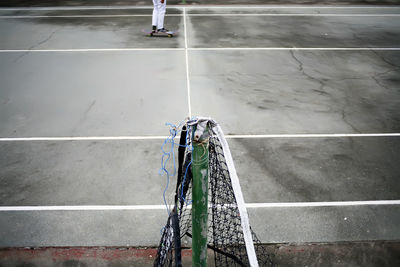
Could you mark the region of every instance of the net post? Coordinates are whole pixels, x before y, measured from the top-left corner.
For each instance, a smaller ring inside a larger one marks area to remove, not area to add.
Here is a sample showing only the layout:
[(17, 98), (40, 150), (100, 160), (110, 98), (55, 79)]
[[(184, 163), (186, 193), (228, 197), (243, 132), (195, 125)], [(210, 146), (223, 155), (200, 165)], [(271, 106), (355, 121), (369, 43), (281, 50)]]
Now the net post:
[(193, 148), (192, 155), (192, 172), (193, 176), (192, 187), (192, 266), (199, 267), (207, 267), (207, 243), (208, 221), (208, 177), (209, 151), (208, 153), (209, 137), (207, 123), (206, 121), (204, 122), (199, 122), (194, 128), (193, 140), (192, 144)]

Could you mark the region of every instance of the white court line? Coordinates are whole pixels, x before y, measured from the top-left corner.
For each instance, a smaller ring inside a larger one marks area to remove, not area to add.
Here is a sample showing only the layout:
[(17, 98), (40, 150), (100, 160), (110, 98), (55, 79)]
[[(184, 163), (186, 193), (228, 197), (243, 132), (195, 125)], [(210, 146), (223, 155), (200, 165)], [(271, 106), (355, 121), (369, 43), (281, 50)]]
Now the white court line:
[[(126, 5), (128, 6), (74, 6), (68, 7), (70, 6), (48, 7), (6, 7), (0, 8), (0, 11), (4, 10), (7, 11), (47, 11), (68, 10), (117, 10), (138, 9), (153, 9), (153, 6), (132, 6)], [(173, 8), (179, 8), (179, 6), (175, 6), (171, 5), (166, 9)]]
[(319, 138), (350, 137), (399, 137), (400, 133), (366, 133), (364, 134), (277, 134), (255, 135), (228, 135), (225, 137), (231, 139), (240, 138)]
[[(257, 17), (269, 17), (267, 16), (276, 17), (308, 17), (306, 16), (315, 17), (400, 17), (400, 14), (392, 14), (394, 13), (386, 14), (339, 14), (301, 13), (282, 13), (278, 14), (270, 13), (253, 13), (241, 14), (219, 13), (214, 13), (212, 14), (186, 14), (186, 16), (193, 17), (236, 17), (250, 17), (248, 16)], [(46, 18), (107, 18), (130, 17), (151, 17), (151, 14), (123, 14), (119, 15), (22, 15), (0, 16), (0, 19), (23, 19)], [(182, 14), (166, 14), (165, 17), (180, 17), (185, 16)]]
[[(283, 6), (273, 5), (226, 5), (222, 6), (218, 5), (202, 5), (198, 6), (180, 5), (169, 5), (166, 9), (181, 9), (185, 8), (190, 9), (352, 9), (378, 9), (382, 8), (387, 9), (399, 8), (396, 6), (390, 6), (384, 5), (370, 6), (364, 5), (356, 6), (358, 5), (338, 6), (316, 6), (310, 5), (306, 6), (294, 5), (287, 5)], [(143, 6), (126, 5), (126, 6), (86, 6), (72, 7), (67, 6), (51, 7), (4, 7), (0, 8), (0, 10), (10, 11), (31, 10), (35, 11), (46, 10), (54, 11), (55, 10), (116, 10), (139, 9), (153, 9), (153, 5)]]
[(263, 50), (270, 51), (279, 50), (286, 51), (294, 50), (317, 51), (319, 50), (324, 51), (370, 51), (374, 50), (389, 51), (395, 51), (400, 50), (400, 47), (220, 47), (210, 48), (188, 48), (189, 51), (225, 51), (223, 50), (229, 51), (236, 50), (240, 51), (247, 50)]
[(102, 211), (111, 210), (162, 210), (166, 209), (166, 205), (76, 205), (74, 206), (4, 206), (0, 207), (0, 211), (93, 211), (98, 210)]
[[(200, 48), (192, 48), (186, 47), (188, 48), (107, 48), (69, 49), (4, 49), (0, 49), (0, 53), (10, 53), (43, 52), (43, 53), (50, 52), (107, 52), (130, 51), (185, 51), (185, 53), (188, 51), (255, 51), (399, 51), (400, 47), (333, 47), (267, 47), (242, 47)], [(187, 41), (185, 36), (185, 46), (187, 46)]]
[[(93, 136), (89, 137), (38, 137), (4, 138), (0, 138), (0, 142), (11, 142), (34, 141), (96, 141), (119, 140), (163, 140), (167, 138), (166, 136)], [(256, 138), (264, 139), (271, 138), (328, 138), (363, 137), (400, 137), (400, 133), (366, 133), (364, 134), (276, 134), (254, 135), (226, 135), (225, 138), (228, 139), (251, 138), (255, 139)]]
[[(164, 210), (166, 209), (165, 205), (75, 205), (73, 206), (1, 206), (0, 211), (63, 211), (90, 211), (125, 210)], [(324, 202), (292, 202), (270, 203), (249, 203), (245, 204), (246, 208), (252, 209), (263, 208), (289, 208), (312, 207), (332, 207), (355, 206), (384, 205), (400, 205), (400, 200), (376, 200), (374, 201), (346, 201)], [(191, 208), (189, 204), (188, 208)], [(228, 208), (229, 204), (227, 204)]]
[(30, 49), (32, 50), (26, 49), (14, 49), (12, 50), (8, 49), (0, 50), (0, 53), (6, 53), (37, 52), (89, 52), (105, 52), (126, 51), (183, 51), (186, 49), (182, 48), (99, 48), (81, 49), (77, 48), (79, 49)]
[[(152, 17), (152, 15), (150, 14), (134, 14), (128, 15), (130, 14), (126, 14), (124, 15), (28, 15), (14, 16), (16, 15), (10, 16), (0, 16), (0, 19), (23, 19), (28, 18), (26, 19), (37, 18), (99, 18), (130, 17)], [(181, 14), (166, 14), (165, 16), (169, 17), (182, 16)]]
[(220, 13), (216, 13), (212, 14), (188, 14), (188, 16), (195, 17), (199, 17), (230, 16), (244, 16), (242, 17), (251, 16), (255, 16), (253, 17), (261, 16), (282, 17), (303, 17), (307, 16), (314, 17), (399, 17), (400, 15), (400, 14), (345, 14), (328, 14), (306, 13), (282, 13), (278, 14), (266, 13), (254, 13), (240, 14)]
[(163, 140), (167, 138), (167, 136), (115, 136), (111, 137), (103, 136), (93, 136), (91, 137), (37, 137), (15, 138), (0, 138), (0, 142), (9, 142), (30, 141), (93, 141), (122, 140)]
[(294, 202), (272, 203), (247, 203), (246, 206), (248, 208), (285, 208), (308, 207), (330, 207), (353, 206), (357, 206), (380, 205), (400, 205), (400, 200), (375, 200), (371, 201), (344, 201), (322, 202)]
[(186, 10), (187, 9), (183, 8), (184, 20), (183, 18), (184, 26), (184, 35), (185, 53), (186, 72), (187, 91), (188, 97), (188, 108), (189, 118), (193, 117), (192, 116), (191, 105), (191, 94), (190, 81), (189, 68), (188, 49), (187, 31), (186, 16)]
[[(388, 8), (386, 9), (400, 8), (399, 6), (381, 5), (372, 6), (364, 5), (357, 6), (357, 5), (340, 6), (324, 5), (326, 6), (303, 5), (286, 5), (284, 6), (274, 5), (221, 5), (200, 5), (196, 6), (186, 6), (187, 9), (352, 9), (350, 8), (357, 9), (371, 9)], [(174, 6), (169, 6), (172, 7), (178, 8), (181, 6), (176, 5)]]

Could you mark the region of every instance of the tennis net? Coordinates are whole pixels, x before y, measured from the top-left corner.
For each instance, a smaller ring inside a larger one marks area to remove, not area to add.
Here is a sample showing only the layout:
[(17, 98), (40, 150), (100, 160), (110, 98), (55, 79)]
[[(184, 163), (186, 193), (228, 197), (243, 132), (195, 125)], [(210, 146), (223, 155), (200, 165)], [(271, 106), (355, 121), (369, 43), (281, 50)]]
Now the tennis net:
[[(163, 231), (154, 266), (182, 266), (181, 256), (182, 240), (185, 236), (189, 238), (193, 237), (193, 209), (193, 179), (196, 179), (196, 175), (193, 171), (193, 167), (208, 160), (208, 178), (207, 231), (207, 246), (214, 254), (213, 258), (215, 266), (274, 266), (271, 256), (261, 244), (255, 233), (251, 229), (239, 182), (227, 142), (220, 127), (214, 120), (207, 118), (190, 120), (182, 127), (178, 155), (177, 186), (176, 185), (174, 207), (170, 213)], [(193, 160), (193, 148), (194, 142), (199, 142), (206, 152), (200, 159)], [(199, 135), (203, 136), (202, 140)]]

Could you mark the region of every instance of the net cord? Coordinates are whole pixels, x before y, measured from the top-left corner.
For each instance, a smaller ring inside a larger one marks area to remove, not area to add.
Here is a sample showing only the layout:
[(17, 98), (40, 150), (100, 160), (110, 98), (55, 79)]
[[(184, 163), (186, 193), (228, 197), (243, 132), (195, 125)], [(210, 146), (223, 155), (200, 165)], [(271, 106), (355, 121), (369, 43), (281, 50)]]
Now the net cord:
[(240, 185), (239, 181), (230, 151), (228, 144), (225, 138), (222, 130), (218, 123), (216, 124), (213, 129), (217, 136), (222, 146), (231, 181), (238, 207), (241, 219), (241, 224), (243, 231), (244, 238), (249, 261), (251, 267), (259, 267), (253, 241), (248, 215)]

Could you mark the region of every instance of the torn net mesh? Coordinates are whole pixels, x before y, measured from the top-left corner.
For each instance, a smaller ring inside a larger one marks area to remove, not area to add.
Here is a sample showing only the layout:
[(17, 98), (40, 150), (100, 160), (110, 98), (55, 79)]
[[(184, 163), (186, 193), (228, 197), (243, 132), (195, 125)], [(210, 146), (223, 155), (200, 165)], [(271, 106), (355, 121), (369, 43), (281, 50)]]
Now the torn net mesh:
[[(239, 211), (236, 201), (222, 147), (217, 136), (212, 135), (209, 140), (209, 192), (208, 231), (208, 248), (214, 252), (214, 259), (215, 266), (250, 266), (245, 244)], [(163, 232), (154, 266), (173, 266), (180, 265), (181, 261), (178, 255), (180, 254), (180, 240), (186, 236), (192, 238), (191, 223), (192, 225), (191, 210), (191, 181), (192, 177), (190, 165), (185, 177), (186, 170), (191, 161), (191, 152), (185, 151), (184, 161), (180, 170), (182, 179), (178, 178), (176, 202), (175, 206), (169, 217), (166, 225), (163, 229)], [(252, 235), (259, 266), (274, 266), (270, 256), (252, 230)], [(178, 225), (173, 226), (174, 216), (177, 220)], [(174, 233), (179, 234), (179, 243), (175, 238)]]

